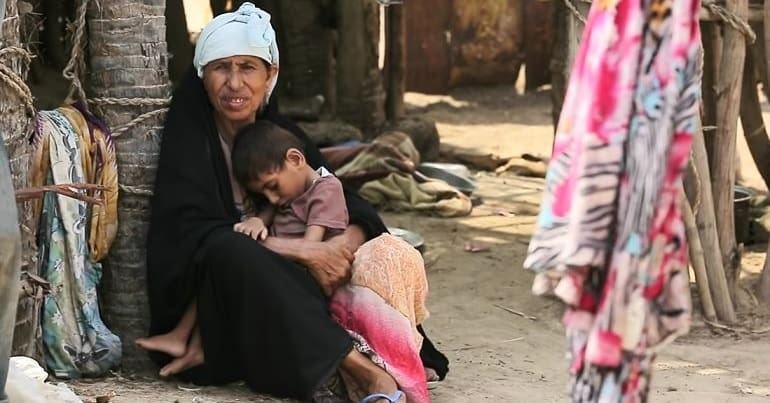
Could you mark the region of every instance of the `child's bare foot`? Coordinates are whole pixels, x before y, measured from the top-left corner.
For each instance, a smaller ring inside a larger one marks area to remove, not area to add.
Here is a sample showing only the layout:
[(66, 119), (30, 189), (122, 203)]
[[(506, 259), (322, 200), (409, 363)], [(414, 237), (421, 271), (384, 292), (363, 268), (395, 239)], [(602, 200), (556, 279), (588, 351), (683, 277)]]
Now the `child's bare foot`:
[[(343, 362), (343, 369), (353, 378), (360, 388), (364, 390), (369, 394), (384, 394), (391, 397), (398, 389), (398, 386), (394, 379), (383, 369), (373, 363), (367, 358), (354, 350), (346, 358)], [(382, 399), (372, 400), (371, 403), (389, 403), (387, 399), (381, 398)], [(407, 403), (406, 397), (402, 395), (397, 403)]]
[(168, 333), (150, 337), (137, 339), (135, 343), (139, 347), (145, 350), (162, 352), (176, 358), (183, 357), (187, 351), (187, 339), (180, 336), (174, 333)]
[(203, 364), (204, 362), (204, 357), (203, 350), (195, 351), (188, 349), (187, 353), (183, 356), (175, 359), (161, 369), (159, 373), (161, 377), (167, 377), (172, 376)]
[(196, 328), (193, 333), (184, 355), (173, 360), (161, 369), (159, 374), (163, 377), (168, 377), (185, 371), (188, 369), (196, 367), (204, 363), (204, 353), (199, 329)]

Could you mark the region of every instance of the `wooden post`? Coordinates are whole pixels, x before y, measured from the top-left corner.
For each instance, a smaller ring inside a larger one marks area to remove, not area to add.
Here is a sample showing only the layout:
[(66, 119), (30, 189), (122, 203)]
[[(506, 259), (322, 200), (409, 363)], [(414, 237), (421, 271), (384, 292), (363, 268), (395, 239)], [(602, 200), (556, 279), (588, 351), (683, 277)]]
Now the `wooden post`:
[[(743, 33), (726, 24), (724, 36), (724, 45), (717, 89), (717, 129), (713, 144), (715, 152), (711, 159), (716, 163), (712, 168), (712, 184), (717, 225), (719, 232), (719, 243), (722, 253), (722, 258), (728, 283), (732, 295), (736, 285), (740, 267), (740, 257), (736, 241), (733, 211), (734, 196), (737, 123), (739, 115), (742, 81), (746, 51), (746, 42)], [(744, 20), (748, 14), (748, 0), (732, 0), (726, 3), (726, 9)]]
[(386, 53), (385, 60), (387, 83), (386, 112), (388, 120), (394, 122), (401, 118), (404, 113), (404, 98), (406, 78), (405, 74), (406, 68), (406, 41), (405, 22), (403, 8), (402, 4), (386, 6), (386, 17), (385, 21), (386, 27)]
[[(102, 286), (103, 315), (110, 327), (123, 340), (123, 367), (132, 370), (149, 368), (150, 364), (146, 353), (137, 349), (133, 340), (147, 335), (149, 322), (146, 277), (146, 236), (148, 228), (150, 208), (149, 196), (155, 177), (159, 148), (159, 137), (164, 115), (158, 115), (136, 125), (114, 138), (118, 164), (120, 189), (118, 211), (119, 226), (117, 235), (106, 262)], [(166, 98), (170, 96), (169, 80), (167, 72), (166, 26), (164, 14), (165, 0), (112, 0), (98, 4), (91, 3), (88, 12), (90, 70), (89, 97), (146, 98)], [(135, 106), (105, 105), (96, 111), (110, 127), (116, 128), (129, 122), (141, 113), (156, 110), (159, 106)]]
[(176, 83), (182, 79), (187, 71), (191, 68), (192, 64), (194, 49), (191, 42), (186, 21), (186, 15), (183, 0), (168, 0), (165, 15), (167, 21), (173, 21), (173, 23), (167, 25), (166, 39), (170, 55), (169, 62), (169, 75), (172, 81)]
[[(569, 78), (584, 30), (586, 24), (571, 10), (561, 1), (557, 1), (555, 17), (557, 29), (551, 65), (553, 74), (552, 115), (555, 130), (558, 122), (569, 82)], [(576, 9), (583, 19), (587, 18), (590, 8), (590, 2), (583, 0), (574, 0)]]
[(696, 221), (700, 236), (699, 237), (702, 246), (707, 273), (709, 281), (709, 286), (717, 316), (721, 322), (734, 323), (736, 319), (732, 298), (727, 283), (719, 245), (718, 234), (715, 216), (710, 174), (703, 135), (695, 135), (693, 140), (692, 167), (694, 167), (685, 178), (685, 187), (688, 191), (690, 199), (696, 199), (699, 207), (696, 213)]
[(717, 124), (717, 84), (720, 71), (719, 69), (722, 56), (722, 43), (721, 24), (717, 22), (701, 22), (704, 59), (702, 86), (703, 124), (708, 129), (704, 131), (706, 151), (709, 158), (709, 166), (713, 167), (715, 165), (712, 160), (713, 152), (713, 142), (717, 132), (713, 129)]
[(550, 64), (552, 89), (551, 91), (552, 113), (552, 121), (555, 133), (566, 93), (568, 74), (566, 65), (568, 57), (568, 44), (566, 28), (568, 21), (567, 10), (563, 2), (557, 1), (554, 8), (553, 19), (553, 24), (555, 28), (554, 38), (554, 42)]
[[(765, 77), (764, 83), (770, 83), (770, 1), (764, 1), (763, 12), (763, 21), (767, 21), (767, 23), (763, 23), (764, 28), (763, 31), (763, 37), (758, 37), (756, 41), (764, 41), (764, 63), (765, 69), (762, 73)], [(766, 94), (770, 93), (770, 88), (765, 88), (765, 92)]]
[(770, 243), (766, 252), (766, 256), (762, 271), (756, 289), (758, 299), (764, 303), (770, 302)]
[(683, 197), (681, 203), (682, 212), (684, 220), (688, 242), (690, 261), (694, 270), (696, 283), (704, 316), (708, 321), (715, 321), (717, 317), (710, 289), (709, 280), (704, 257), (704, 253), (699, 234), (695, 217), (689, 202)]
[(761, 107), (759, 99), (755, 76), (755, 69), (754, 56), (751, 52), (747, 52), (743, 78), (743, 87), (741, 92), (740, 113), (740, 118), (746, 140), (754, 162), (766, 185), (770, 190), (770, 141), (763, 120)]
[(333, 32), (329, 25), (327, 13), (333, 14), (333, 10), (324, 10), (325, 7), (331, 7), (325, 1), (313, 0), (298, 0), (288, 1), (272, 0), (268, 1), (262, 0), (254, 3), (272, 14), (272, 25), (276, 31), (281, 61), (281, 70), (278, 84), (280, 91), (279, 106), (283, 100), (292, 100), (303, 102), (319, 95), (324, 95), (325, 107), (330, 108), (327, 104), (333, 100), (332, 88)]
[(755, 81), (756, 81), (762, 84), (762, 90), (766, 98), (770, 99), (770, 89), (768, 87), (767, 67), (765, 57), (765, 43), (763, 38), (764, 28), (763, 22), (755, 22), (750, 25), (752, 29), (757, 35), (756, 41), (752, 44), (748, 45), (747, 53), (751, 53), (754, 66)]
[(336, 65), (336, 95), (337, 101), (336, 110), (339, 117), (361, 129), (367, 138), (372, 138), (385, 123), (385, 111), (384, 107), (385, 95), (378, 63), (379, 21), (379, 4), (372, 1), (336, 1), (338, 28), (337, 58)]

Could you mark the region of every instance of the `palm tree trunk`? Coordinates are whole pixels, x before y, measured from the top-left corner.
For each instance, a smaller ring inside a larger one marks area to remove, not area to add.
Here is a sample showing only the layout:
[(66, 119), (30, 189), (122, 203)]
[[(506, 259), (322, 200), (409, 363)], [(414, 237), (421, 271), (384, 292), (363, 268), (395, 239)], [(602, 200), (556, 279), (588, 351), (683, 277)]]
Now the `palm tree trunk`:
[[(162, 120), (157, 116), (134, 126), (115, 138), (119, 171), (120, 195), (118, 210), (119, 228), (116, 239), (106, 262), (102, 286), (103, 315), (111, 329), (122, 338), (124, 351), (123, 366), (129, 369), (144, 369), (148, 362), (147, 355), (137, 350), (133, 342), (136, 338), (147, 334), (149, 318), (146, 287), (146, 255), (145, 244), (150, 210), (149, 197), (156, 170)], [(164, 0), (111, 0), (98, 6), (93, 2), (88, 12), (90, 68), (90, 97), (146, 98), (167, 98), (169, 94), (165, 34)], [(109, 105), (96, 110), (109, 126), (113, 128), (124, 125), (142, 113), (159, 108), (155, 106), (131, 106)]]
[[(4, 73), (0, 77), (0, 132), (8, 153), (13, 186), (16, 189), (27, 187), (31, 148), (28, 141), (32, 127), (32, 119), (24, 101), (27, 96), (12, 87), (10, 76)], [(37, 263), (35, 241), (35, 224), (32, 219), (32, 206), (27, 203), (18, 203), (18, 214), (22, 239), (22, 270), (37, 274)], [(13, 344), (15, 352), (33, 352), (37, 328), (33, 320), (34, 314), (34, 303), (30, 301), (22, 300), (17, 316), (17, 329)], [(20, 30), (17, 4), (16, 0), (2, 1), (6, 15), (0, 21), (0, 51), (9, 52), (9, 47), (20, 47)], [(23, 82), (26, 78), (28, 62), (21, 52), (11, 52), (0, 55), (0, 64), (6, 67), (21, 80), (18, 86), (26, 86)]]

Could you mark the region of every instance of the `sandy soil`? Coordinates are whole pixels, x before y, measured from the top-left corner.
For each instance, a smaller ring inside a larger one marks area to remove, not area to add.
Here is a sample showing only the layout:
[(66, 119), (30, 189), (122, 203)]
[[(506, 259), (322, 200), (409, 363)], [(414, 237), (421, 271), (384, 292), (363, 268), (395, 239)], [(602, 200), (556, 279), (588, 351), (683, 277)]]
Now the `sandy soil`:
[[(425, 257), (431, 288), (430, 308), (432, 315), (426, 324), (427, 331), (451, 360), (451, 371), (447, 379), (432, 391), (435, 402), (563, 402), (567, 383), (563, 336), (559, 319), (562, 307), (556, 301), (532, 296), (529, 290), (532, 276), (521, 268), (529, 236), (532, 232), (543, 180), (476, 172), (479, 196), (485, 201), (468, 217), (457, 219), (440, 219), (407, 214), (383, 214), (387, 224), (420, 232), (428, 242)], [(770, 335), (713, 334), (696, 318), (691, 333), (666, 349), (658, 361), (653, 383), (652, 402), (770, 402), (770, 369), (766, 362), (770, 344)], [(462, 89), (443, 97), (408, 94), (409, 111), (436, 120), (443, 142), (480, 149), (506, 156), (515, 156), (524, 152), (547, 155), (550, 149), (551, 137), (548, 91), (519, 96), (512, 87)], [(254, 396), (242, 386), (181, 390), (176, 383), (147, 378), (128, 379), (117, 377), (106, 380), (72, 383), (73, 388), (88, 402), (101, 395), (113, 395), (112, 402), (213, 402), (278, 401)], [(750, 251), (744, 260), (748, 280), (761, 266), (765, 254)], [(471, 254), (462, 250), (466, 240), (491, 246), (488, 252)], [(752, 306), (745, 308), (742, 316), (754, 329), (764, 326), (764, 317), (749, 316)], [(762, 184), (748, 162), (742, 171), (750, 185)], [(500, 307), (512, 308), (537, 318), (533, 321), (509, 313)], [(743, 162), (751, 161), (742, 144)]]

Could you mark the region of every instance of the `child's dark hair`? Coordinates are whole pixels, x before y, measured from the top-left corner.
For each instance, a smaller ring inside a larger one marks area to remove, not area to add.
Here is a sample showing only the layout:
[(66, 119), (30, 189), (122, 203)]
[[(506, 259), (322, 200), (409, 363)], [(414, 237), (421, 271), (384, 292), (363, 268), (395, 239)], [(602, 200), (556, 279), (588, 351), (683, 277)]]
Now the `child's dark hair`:
[(287, 150), (294, 148), (304, 153), (304, 143), (290, 132), (267, 120), (258, 120), (257, 122), (247, 125), (239, 130), (234, 141), (232, 155), (232, 170), (237, 182), (244, 184), (254, 179), (260, 174), (267, 173), (282, 168), (286, 159)]

